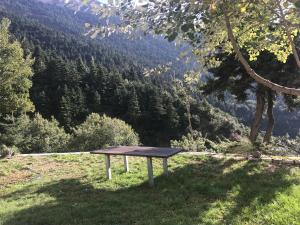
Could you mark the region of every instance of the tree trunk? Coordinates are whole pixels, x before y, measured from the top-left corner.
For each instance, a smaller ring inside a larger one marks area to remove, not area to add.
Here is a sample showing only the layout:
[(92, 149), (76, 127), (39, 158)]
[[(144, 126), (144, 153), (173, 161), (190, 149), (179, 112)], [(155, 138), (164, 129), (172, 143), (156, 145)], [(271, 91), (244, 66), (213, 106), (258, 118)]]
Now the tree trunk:
[(291, 88), (276, 84), (271, 81), (264, 78), (258, 74), (252, 69), (247, 60), (246, 60), (241, 52), (237, 43), (234, 36), (229, 18), (226, 11), (224, 11), (224, 14), (227, 31), (228, 37), (237, 56), (239, 61), (240, 61), (244, 68), (247, 72), (249, 76), (250, 76), (256, 81), (264, 86), (269, 88), (274, 91), (278, 93), (283, 93), (296, 96), (300, 96), (300, 89), (295, 88)]
[(256, 104), (256, 110), (254, 119), (253, 123), (251, 127), (250, 137), (249, 138), (252, 143), (254, 143), (255, 142), (259, 132), (259, 127), (260, 129), (261, 122), (265, 107), (265, 93), (262, 91), (257, 91), (256, 96), (257, 101)]
[(189, 96), (187, 96), (186, 101), (186, 107), (188, 119), (188, 129), (190, 134), (194, 133), (193, 132), (193, 129), (191, 119), (190, 105), (190, 101)]
[(273, 110), (273, 106), (274, 104), (272, 91), (269, 90), (268, 93), (267, 101), (268, 101), (267, 115), (268, 117), (268, 125), (265, 136), (263, 141), (266, 143), (270, 143), (274, 126), (275, 118), (274, 120)]

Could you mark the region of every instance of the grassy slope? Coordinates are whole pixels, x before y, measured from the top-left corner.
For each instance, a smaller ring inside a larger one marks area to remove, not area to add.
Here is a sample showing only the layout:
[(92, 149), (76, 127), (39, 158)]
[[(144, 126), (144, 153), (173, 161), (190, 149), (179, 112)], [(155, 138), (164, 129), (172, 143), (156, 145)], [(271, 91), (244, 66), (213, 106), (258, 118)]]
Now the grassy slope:
[[(11, 160), (0, 160), (0, 225), (7, 225), (108, 225), (152, 225), (167, 224), (171, 225), (224, 224), (300, 224), (300, 168), (275, 167), (264, 163), (213, 159), (200, 156), (176, 156), (170, 160), (170, 169), (171, 173), (169, 177), (157, 177), (155, 188), (149, 188), (147, 182), (146, 160), (140, 158), (130, 159), (131, 172), (127, 174), (123, 172), (122, 158), (113, 158), (113, 181), (105, 181), (103, 157), (85, 154), (78, 155), (39, 157), (16, 157)], [(159, 176), (162, 172), (161, 162), (155, 159), (155, 175)]]

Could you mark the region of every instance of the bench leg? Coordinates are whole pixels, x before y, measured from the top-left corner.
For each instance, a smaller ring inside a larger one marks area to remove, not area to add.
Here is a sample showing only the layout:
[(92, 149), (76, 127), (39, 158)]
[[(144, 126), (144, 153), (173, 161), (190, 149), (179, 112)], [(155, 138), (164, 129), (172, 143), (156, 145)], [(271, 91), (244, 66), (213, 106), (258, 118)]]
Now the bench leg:
[(152, 158), (153, 157), (147, 157), (147, 167), (148, 171), (149, 185), (152, 186), (154, 185), (153, 171)]
[(167, 158), (163, 158), (163, 174), (166, 176), (168, 176), (168, 160), (167, 162), (168, 159)]
[(124, 156), (124, 167), (126, 172), (129, 172), (129, 165), (128, 160), (128, 156)]
[(111, 172), (111, 166), (110, 159), (110, 155), (105, 155), (105, 159), (106, 171), (106, 175), (107, 179), (110, 179), (108, 180), (112, 179)]

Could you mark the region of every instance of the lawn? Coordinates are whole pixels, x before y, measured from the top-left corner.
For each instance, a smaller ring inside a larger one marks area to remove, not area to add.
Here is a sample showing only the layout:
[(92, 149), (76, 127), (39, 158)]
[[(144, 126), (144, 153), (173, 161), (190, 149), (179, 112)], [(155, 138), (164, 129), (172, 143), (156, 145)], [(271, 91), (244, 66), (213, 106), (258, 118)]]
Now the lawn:
[(130, 158), (130, 173), (123, 173), (122, 158), (116, 156), (112, 158), (113, 178), (110, 182), (105, 179), (104, 160), (103, 156), (82, 154), (75, 155), (32, 157), (24, 157), (18, 156), (12, 159), (5, 159), (0, 161), (0, 225), (135, 225), (161, 225), (236, 224), (300, 224), (300, 169), (295, 167), (278, 166), (270, 165), (264, 162), (236, 161), (228, 159), (215, 159), (203, 156), (180, 155), (170, 159), (170, 177), (163, 177), (161, 161), (154, 160), (154, 173), (157, 177), (153, 189), (148, 186), (147, 179), (146, 160), (141, 158)]

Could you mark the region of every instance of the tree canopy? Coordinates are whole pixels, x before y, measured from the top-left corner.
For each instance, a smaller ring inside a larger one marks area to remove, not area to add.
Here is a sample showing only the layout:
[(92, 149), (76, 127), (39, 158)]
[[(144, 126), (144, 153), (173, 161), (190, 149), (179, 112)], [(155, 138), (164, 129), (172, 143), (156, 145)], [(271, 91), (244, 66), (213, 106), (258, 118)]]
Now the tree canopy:
[[(110, 45), (100, 44), (103, 40), (93, 40), (78, 33), (73, 36), (73, 30), (80, 29), (83, 24), (75, 23), (71, 33), (68, 29), (70, 22), (80, 15), (74, 15), (71, 10), (38, 3), (33, 10), (30, 6), (36, 1), (32, 0), (21, 0), (15, 1), (3, 0), (0, 4), (0, 16), (5, 15), (12, 20), (11, 31), (12, 35), (20, 41), (25, 52), (32, 52), (35, 62), (32, 68), (35, 74), (32, 79), (33, 86), (30, 90), (30, 98), (34, 104), (37, 111), (46, 119), (51, 119), (52, 115), (67, 132), (71, 132), (72, 128), (82, 123), (90, 113), (106, 114), (111, 117), (122, 119), (131, 125), (139, 135), (142, 143), (146, 145), (161, 146), (168, 145), (171, 139), (178, 139), (187, 132), (190, 118), (193, 129), (200, 131), (209, 138), (213, 139), (224, 136), (229, 137), (231, 130), (243, 129), (235, 119), (205, 103), (198, 97), (194, 96), (190, 103), (190, 114), (187, 110), (186, 97), (177, 92), (181, 90), (175, 90), (170, 83), (170, 77), (163, 76), (145, 76), (142, 67), (147, 66), (131, 59), (129, 51), (122, 54), (114, 50)], [(64, 32), (54, 25), (56, 20), (63, 21)], [(167, 42), (163, 41), (159, 47), (165, 54), (171, 54), (165, 49), (160, 47)], [(69, 14), (74, 16), (70, 19), (64, 17)], [(157, 55), (161, 55), (161, 51), (155, 51)], [(53, 15), (48, 15), (50, 9)], [(39, 14), (34, 14), (37, 9)], [(85, 16), (80, 21), (85, 21)], [(154, 61), (152, 65), (158, 64)], [(164, 64), (167, 61), (160, 61)], [(152, 58), (147, 57), (148, 61)]]
[(32, 103), (29, 98), (29, 90), (32, 85), (30, 78), (33, 74), (31, 67), (33, 60), (28, 56), (24, 57), (24, 53), (20, 43), (17, 41), (11, 41), (9, 33), (10, 20), (6, 19), (2, 19), (0, 26), (0, 114), (5, 114), (10, 113), (31, 111), (34, 107)]
[[(261, 84), (276, 92), (300, 96), (300, 89), (293, 87), (287, 87), (264, 78), (263, 74), (259, 74), (250, 66), (249, 61), (255, 61), (260, 54), (264, 51), (274, 54), (279, 61), (286, 62), (289, 55), (293, 54), (297, 68), (300, 68), (300, 62), (298, 53), (294, 43), (297, 39), (300, 26), (299, 21), (300, 5), (300, 1), (296, 0), (250, 0), (252, 1), (238, 0), (233, 1), (227, 0), (204, 0), (200, 1), (192, 0), (162, 0), (140, 1), (121, 0), (117, 1), (112, 0), (105, 3), (100, 3), (94, 7), (97, 12), (101, 17), (110, 18), (114, 15), (120, 16), (121, 23), (111, 23), (106, 26), (94, 27), (88, 24), (86, 26), (90, 28), (89, 33), (92, 37), (98, 34), (107, 35), (116, 32), (125, 32), (134, 35), (136, 28), (147, 32), (164, 35), (169, 41), (182, 40), (190, 43), (194, 48), (194, 52), (198, 57), (199, 61), (204, 63), (207, 66), (215, 66), (219, 64), (219, 59), (215, 56), (220, 53), (230, 54), (234, 52), (249, 76)], [(243, 54), (240, 49), (246, 50)], [(88, 4), (88, 0), (82, 4)]]

